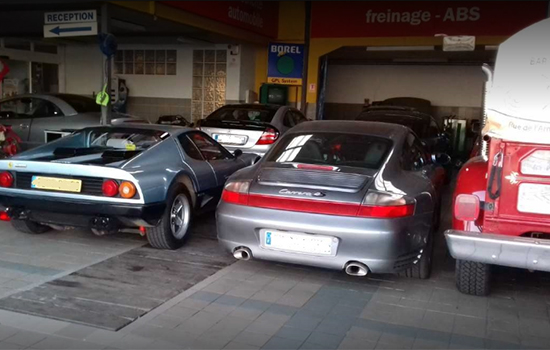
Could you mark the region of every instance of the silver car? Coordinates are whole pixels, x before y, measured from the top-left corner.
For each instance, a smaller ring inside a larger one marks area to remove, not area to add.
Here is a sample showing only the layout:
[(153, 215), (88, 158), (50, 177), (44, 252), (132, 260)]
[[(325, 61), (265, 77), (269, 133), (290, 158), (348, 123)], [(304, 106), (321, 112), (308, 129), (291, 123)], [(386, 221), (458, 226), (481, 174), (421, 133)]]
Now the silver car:
[(283, 106), (259, 104), (235, 104), (224, 106), (216, 110), (206, 118), (198, 123), (198, 128), (208, 134), (229, 150), (233, 151), (240, 148), (244, 152), (257, 154), (263, 156), (279, 138), (289, 129), (308, 120), (299, 110), (287, 106)]
[(253, 163), (259, 156), (239, 153), (230, 153), (204, 133), (190, 128), (148, 124), (127, 124), (115, 126), (105, 126), (86, 128), (71, 135), (19, 154), (7, 160), (0, 160), (0, 204), (4, 206), (13, 226), (19, 231), (36, 234), (43, 233), (51, 229), (64, 229), (68, 227), (88, 227), (97, 235), (113, 234), (124, 228), (139, 228), (145, 233), (151, 245), (156, 248), (175, 249), (182, 245), (187, 238), (193, 215), (215, 209), (227, 178), (236, 171)]
[(430, 276), (434, 229), (438, 223), (439, 192), (444, 180), (444, 169), (437, 164), (450, 161), (447, 155), (428, 155), (417, 136), (407, 127), (386, 123), (347, 121), (315, 121), (294, 127), (255, 165), (239, 171), (228, 179), (216, 214), (218, 237), (222, 245), (238, 259), (255, 258), (342, 270), (351, 275), (363, 276), (369, 273), (400, 273), (421, 278)]
[[(46, 142), (45, 131), (73, 131), (86, 127), (99, 125), (101, 117), (101, 107), (91, 98), (79, 95), (67, 94), (26, 94), (0, 100), (0, 124), (12, 126), (12, 130), (21, 138), (22, 142), (21, 146), (24, 150), (38, 146)], [(126, 115), (113, 113), (111, 123), (116, 124), (127, 121), (141, 121)]]

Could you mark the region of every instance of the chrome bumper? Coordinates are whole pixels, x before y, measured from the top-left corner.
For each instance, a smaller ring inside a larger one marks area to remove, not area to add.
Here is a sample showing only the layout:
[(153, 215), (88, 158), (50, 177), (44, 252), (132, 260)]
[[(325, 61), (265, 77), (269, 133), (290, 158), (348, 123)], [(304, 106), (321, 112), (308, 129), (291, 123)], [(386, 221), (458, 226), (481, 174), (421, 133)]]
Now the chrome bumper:
[(451, 230), (446, 230), (445, 235), (448, 248), (453, 258), (462, 260), (527, 269), (550, 272), (550, 240), (482, 233)]

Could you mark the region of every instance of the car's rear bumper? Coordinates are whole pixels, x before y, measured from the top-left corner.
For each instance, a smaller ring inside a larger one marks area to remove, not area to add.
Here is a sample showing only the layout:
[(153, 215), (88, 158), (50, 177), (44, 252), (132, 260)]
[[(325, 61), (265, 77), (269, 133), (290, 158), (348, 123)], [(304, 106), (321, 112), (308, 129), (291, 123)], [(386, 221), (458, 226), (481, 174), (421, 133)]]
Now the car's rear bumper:
[(453, 230), (446, 230), (445, 234), (447, 245), (451, 255), (456, 259), (483, 263), (550, 272), (550, 240), (484, 233)]
[[(425, 245), (429, 230), (420, 220), (414, 218), (390, 219), (374, 219), (313, 214), (249, 207), (220, 202), (216, 214), (218, 237), (220, 243), (227, 251), (232, 252), (239, 247), (249, 248), (253, 258), (342, 270), (348, 261), (356, 261), (365, 264), (372, 273), (395, 273), (410, 267), (417, 260), (421, 250)], [(335, 256), (318, 256), (267, 249), (260, 244), (260, 231), (263, 229), (277, 230), (329, 236), (338, 238), (338, 247)]]
[(233, 153), (235, 150), (239, 149), (244, 153), (252, 154), (256, 154), (261, 157), (263, 157), (269, 150), (271, 146), (272, 145), (263, 145), (255, 146), (248, 148), (243, 148), (238, 146), (234, 146), (222, 144), (226, 149)]
[(166, 203), (141, 204), (101, 203), (83, 200), (53, 199), (38, 198), (29, 196), (16, 195), (16, 196), (4, 194), (0, 196), (0, 204), (7, 208), (10, 215), (15, 218), (27, 218), (31, 220), (43, 223), (81, 227), (95, 227), (98, 218), (106, 218), (103, 221), (114, 227), (156, 226), (164, 212)]

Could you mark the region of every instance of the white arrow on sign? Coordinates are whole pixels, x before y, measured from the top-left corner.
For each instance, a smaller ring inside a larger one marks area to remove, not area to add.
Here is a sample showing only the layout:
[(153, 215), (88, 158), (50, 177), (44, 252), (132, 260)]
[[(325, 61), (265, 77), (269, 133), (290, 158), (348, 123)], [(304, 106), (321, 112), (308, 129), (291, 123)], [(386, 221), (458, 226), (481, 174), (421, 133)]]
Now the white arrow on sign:
[(97, 22), (87, 22), (82, 23), (55, 24), (48, 25), (44, 25), (44, 38), (53, 37), (83, 36), (92, 35), (97, 35), (98, 30), (97, 26)]

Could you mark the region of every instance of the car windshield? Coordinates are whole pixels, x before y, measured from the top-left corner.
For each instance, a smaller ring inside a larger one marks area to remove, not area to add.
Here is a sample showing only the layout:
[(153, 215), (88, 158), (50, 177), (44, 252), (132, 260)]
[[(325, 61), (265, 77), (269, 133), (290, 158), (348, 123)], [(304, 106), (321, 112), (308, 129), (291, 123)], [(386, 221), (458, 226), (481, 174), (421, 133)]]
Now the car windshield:
[(84, 96), (65, 94), (60, 94), (55, 96), (65, 101), (68, 104), (78, 113), (101, 112), (101, 106), (97, 104), (93, 99)]
[(88, 148), (101, 148), (119, 150), (143, 150), (148, 148), (167, 138), (170, 134), (160, 131), (153, 130), (129, 129), (120, 128), (118, 129), (108, 129), (103, 128), (91, 130), (88, 136)]
[(411, 129), (421, 138), (425, 137), (429, 126), (429, 122), (422, 119), (404, 115), (383, 114), (368, 112), (360, 114), (357, 118), (357, 120), (364, 121), (380, 122), (403, 125)]
[(224, 107), (215, 111), (206, 118), (206, 121), (220, 121), (222, 122), (227, 121), (232, 122), (236, 121), (243, 122), (251, 122), (270, 123), (278, 110), (274, 108), (265, 108), (243, 107)]
[(294, 134), (285, 136), (279, 143), (267, 159), (268, 162), (287, 163), (298, 163), (318, 165), (337, 166), (343, 166), (373, 169), (379, 169), (391, 148), (392, 142), (388, 139), (372, 136), (356, 134), (330, 133), (305, 133), (303, 134)]

